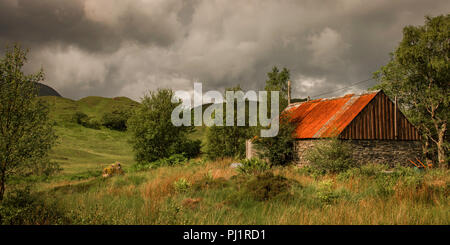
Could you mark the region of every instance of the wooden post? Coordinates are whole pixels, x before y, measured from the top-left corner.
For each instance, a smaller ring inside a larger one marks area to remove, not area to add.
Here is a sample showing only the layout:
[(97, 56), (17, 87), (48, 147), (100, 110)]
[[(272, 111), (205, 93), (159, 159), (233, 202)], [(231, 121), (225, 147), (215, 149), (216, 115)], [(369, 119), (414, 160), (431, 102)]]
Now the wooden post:
[(292, 104), (291, 103), (291, 82), (292, 81), (288, 80), (288, 92), (287, 90), (288, 95), (287, 93), (288, 99), (288, 105)]
[(397, 96), (395, 96), (394, 99), (395, 102), (394, 103), (395, 107), (394, 105), (394, 130), (395, 138), (397, 141), (398, 137), (398, 130), (397, 126), (398, 128), (397, 115)]

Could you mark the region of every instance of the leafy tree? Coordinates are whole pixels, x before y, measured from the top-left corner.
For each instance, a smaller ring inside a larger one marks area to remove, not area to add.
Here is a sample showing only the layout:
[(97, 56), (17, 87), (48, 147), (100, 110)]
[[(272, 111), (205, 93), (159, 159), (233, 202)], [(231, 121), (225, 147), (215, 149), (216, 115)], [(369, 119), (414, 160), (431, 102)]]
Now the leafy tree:
[(425, 26), (408, 26), (403, 29), (403, 38), (396, 50), (392, 53), (390, 62), (373, 74), (381, 83), (374, 88), (383, 89), (389, 96), (397, 96), (399, 103), (413, 124), (417, 125), (423, 137), (425, 153), (430, 153), (428, 146), (431, 142), (435, 144), (439, 166), (448, 167), (447, 153), (449, 148), (447, 127), (448, 119), (450, 115), (449, 104), (449, 87), (450, 73), (449, 66), (450, 38), (449, 34), (450, 22), (449, 14), (433, 17), (425, 17)]
[(270, 91), (279, 91), (280, 98), (279, 99), (280, 104), (279, 106), (280, 112), (279, 131), (276, 137), (255, 138), (254, 142), (259, 153), (259, 157), (266, 159), (273, 165), (282, 165), (290, 163), (294, 160), (294, 138), (291, 136), (296, 126), (291, 122), (289, 114), (283, 111), (288, 105), (287, 97), (288, 87), (288, 81), (290, 77), (290, 72), (285, 68), (280, 72), (276, 66), (274, 66), (271, 72), (267, 73), (268, 79), (266, 82), (265, 90), (268, 91), (268, 106), (269, 110), (268, 112), (270, 115), (270, 98), (271, 100)]
[[(245, 111), (246, 121), (246, 126), (237, 126), (237, 100), (235, 100), (234, 107), (234, 122), (233, 126), (226, 126), (225, 120), (225, 116), (224, 117), (223, 126), (216, 126), (214, 125), (208, 128), (207, 135), (207, 142), (206, 153), (209, 159), (213, 159), (227, 157), (233, 157), (240, 158), (245, 156), (245, 143), (246, 139), (250, 136), (250, 128), (248, 125), (248, 120), (249, 104), (247, 100), (245, 103), (246, 108)], [(236, 87), (226, 89), (226, 91), (243, 91), (238, 84)], [(224, 103), (224, 116), (226, 113), (226, 107)]]
[(0, 60), (0, 174), (0, 200), (2, 200), (5, 192), (5, 187), (8, 177), (15, 175), (43, 174), (50, 166), (48, 158), (48, 153), (56, 139), (53, 128), (48, 116), (49, 110), (48, 106), (41, 100), (37, 99), (37, 92), (36, 83), (41, 81), (45, 78), (42, 69), (35, 74), (27, 75), (23, 73), (22, 69), (27, 60), (26, 56), (27, 51), (22, 50), (17, 44), (14, 47), (6, 49), (5, 57)]
[[(132, 142), (134, 150), (136, 154), (136, 159), (138, 163), (143, 164), (149, 163), (157, 160), (171, 156), (173, 154), (182, 153), (186, 150), (179, 146), (187, 145), (187, 134), (191, 133), (194, 128), (191, 126), (182, 126), (178, 127), (173, 125), (171, 121), (171, 112), (182, 102), (174, 103), (170, 102), (175, 92), (169, 89), (159, 89), (156, 91), (151, 91), (143, 97), (141, 104), (130, 118), (128, 122), (128, 128), (132, 135)], [(193, 149), (187, 149), (191, 152)]]
[(290, 73), (288, 69), (284, 68), (280, 72), (279, 69), (275, 66), (274, 65), (271, 72), (267, 73), (268, 79), (266, 82), (265, 91), (269, 91), (268, 96), (269, 107), (267, 108), (270, 108), (270, 91), (279, 91), (280, 99), (279, 97), (280, 106), (279, 110), (280, 112), (287, 107), (288, 103), (287, 99), (288, 91), (288, 81), (290, 77)]

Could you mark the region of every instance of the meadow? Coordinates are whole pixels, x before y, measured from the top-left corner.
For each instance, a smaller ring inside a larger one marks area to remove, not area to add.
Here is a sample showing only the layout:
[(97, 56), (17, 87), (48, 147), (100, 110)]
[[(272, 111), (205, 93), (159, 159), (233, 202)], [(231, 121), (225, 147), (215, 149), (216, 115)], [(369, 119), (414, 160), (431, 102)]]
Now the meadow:
[[(240, 159), (224, 159), (209, 161), (199, 157), (175, 165), (136, 170), (132, 167), (135, 163), (128, 133), (105, 128), (91, 129), (66, 121), (74, 111), (82, 111), (92, 117), (97, 117), (114, 102), (116, 106), (126, 105), (132, 107), (134, 103), (124, 99), (108, 99), (96, 97), (74, 101), (60, 98), (48, 97), (52, 107), (52, 116), (59, 139), (50, 155), (52, 160), (59, 163), (62, 169), (58, 174), (44, 179), (39, 178), (14, 181), (9, 186), (11, 190), (29, 183), (33, 183), (34, 206), (40, 209), (27, 212), (37, 217), (24, 222), (28, 224), (189, 224), (238, 225), (250, 224), (275, 225), (288, 224), (301, 225), (398, 224), (409, 225), (450, 224), (449, 188), (450, 180), (448, 170), (437, 169), (421, 170), (405, 167), (390, 168), (386, 165), (376, 165), (368, 164), (359, 168), (353, 168), (339, 174), (318, 175), (308, 167), (300, 167), (293, 165), (273, 167), (269, 170), (251, 174), (245, 174), (229, 166)], [(122, 164), (125, 174), (108, 178), (101, 177), (102, 169), (117, 161)], [(192, 137), (196, 139), (204, 139), (205, 128), (197, 128)]]

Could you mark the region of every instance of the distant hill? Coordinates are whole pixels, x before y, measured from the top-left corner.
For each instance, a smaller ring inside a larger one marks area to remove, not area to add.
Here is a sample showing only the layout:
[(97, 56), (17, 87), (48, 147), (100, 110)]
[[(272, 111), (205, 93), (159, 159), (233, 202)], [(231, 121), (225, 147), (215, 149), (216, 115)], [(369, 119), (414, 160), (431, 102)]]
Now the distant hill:
[(40, 83), (36, 83), (36, 84), (38, 91), (38, 96), (53, 96), (62, 97), (56, 90), (47, 85)]
[(83, 98), (77, 101), (66, 98), (55, 96), (43, 96), (39, 98), (48, 102), (50, 106), (50, 115), (54, 120), (59, 121), (63, 121), (67, 122), (71, 120), (72, 116), (77, 112), (82, 112), (86, 114), (90, 117), (95, 119), (100, 120), (105, 113), (111, 112), (115, 110), (125, 110), (129, 111), (132, 110), (140, 104), (126, 97), (106, 98), (105, 97), (91, 96)]

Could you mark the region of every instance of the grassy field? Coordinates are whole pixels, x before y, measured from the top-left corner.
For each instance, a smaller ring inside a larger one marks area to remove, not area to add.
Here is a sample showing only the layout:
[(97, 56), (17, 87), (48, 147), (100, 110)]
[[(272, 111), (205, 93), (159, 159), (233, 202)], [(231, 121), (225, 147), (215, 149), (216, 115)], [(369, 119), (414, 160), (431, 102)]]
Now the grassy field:
[[(238, 173), (229, 167), (231, 159), (207, 163), (189, 163), (182, 166), (161, 168), (144, 172), (130, 173), (108, 179), (97, 178), (71, 184), (48, 186), (48, 195), (54, 196), (74, 223), (87, 224), (445, 224), (449, 225), (448, 189), (448, 173), (436, 170), (429, 173), (393, 178), (389, 188), (384, 188), (384, 177), (359, 174), (350, 177), (342, 175), (315, 178), (294, 167), (277, 168), (272, 171), (276, 174), (286, 177), (293, 184), (286, 190), (270, 200), (260, 200), (245, 186), (256, 177), (237, 177)], [(183, 189), (177, 188), (175, 183), (183, 178), (191, 185)], [(423, 178), (421, 183), (415, 181)]]
[[(110, 108), (109, 102), (116, 106), (129, 105), (126, 99), (122, 103), (117, 100), (91, 97), (77, 101), (48, 97), (49, 101), (53, 100), (52, 117), (55, 121), (60, 143), (52, 149), (51, 158), (63, 167), (62, 172), (45, 180), (36, 180), (35, 187), (43, 207), (49, 206), (53, 212), (59, 211), (63, 219), (44, 218), (31, 223), (98, 224), (411, 224), (450, 224), (449, 191), (450, 179), (448, 170), (435, 169), (427, 171), (418, 171), (411, 168), (398, 167), (389, 172), (384, 165), (369, 165), (339, 174), (319, 176), (305, 168), (294, 166), (276, 167), (268, 171), (274, 175), (245, 175), (230, 167), (234, 159), (224, 159), (212, 162), (197, 158), (176, 166), (136, 171), (131, 167), (134, 163), (132, 148), (128, 142), (130, 136), (126, 133), (103, 128), (99, 130), (89, 129), (66, 121), (74, 111), (81, 111), (93, 117), (100, 118), (104, 108)], [(105, 179), (100, 176), (102, 169), (116, 161), (122, 162), (126, 174)], [(205, 128), (199, 128), (191, 137), (204, 140)]]

